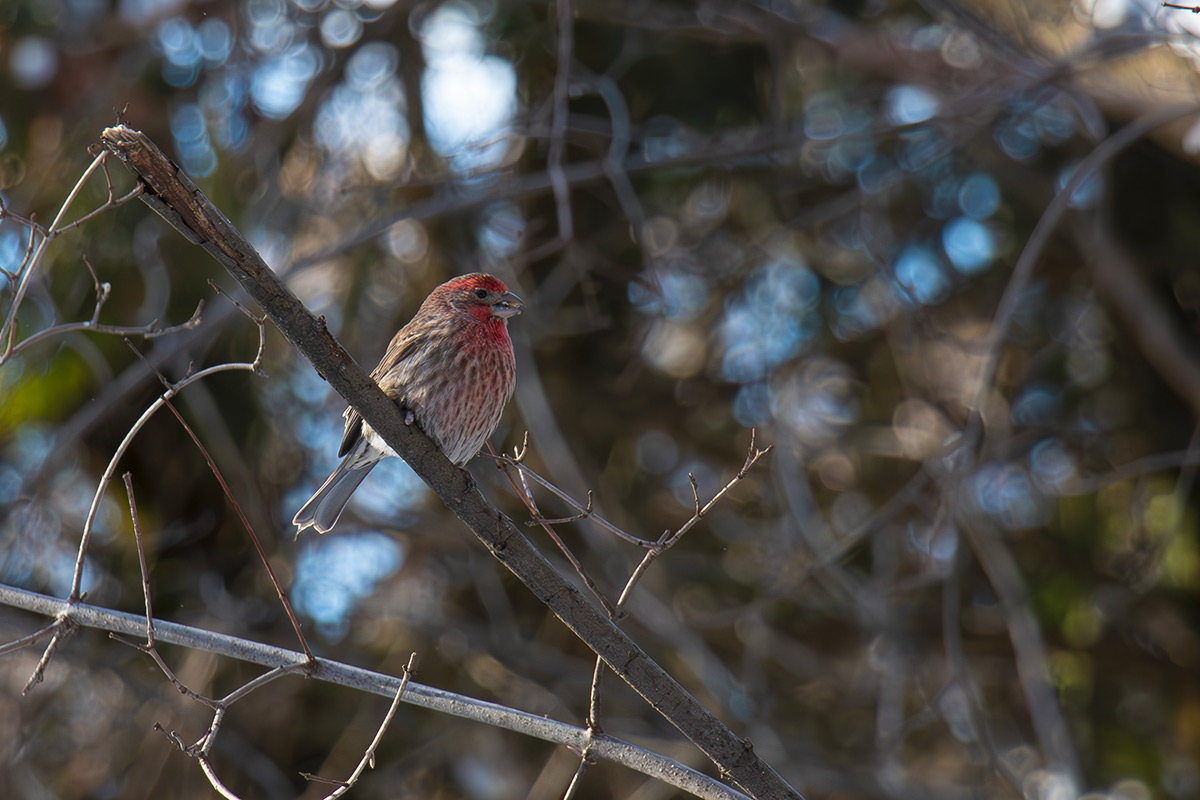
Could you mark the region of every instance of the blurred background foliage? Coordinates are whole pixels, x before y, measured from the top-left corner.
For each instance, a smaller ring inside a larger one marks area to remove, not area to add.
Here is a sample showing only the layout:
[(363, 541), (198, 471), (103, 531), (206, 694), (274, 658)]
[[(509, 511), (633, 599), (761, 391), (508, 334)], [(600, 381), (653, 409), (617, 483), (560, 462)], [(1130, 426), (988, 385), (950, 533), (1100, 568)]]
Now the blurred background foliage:
[[(1194, 15), (1135, 0), (842, 2), (744, 0), (600, 2), (320, 0), (0, 0), (0, 197), (8, 210), (48, 223), (90, 160), (86, 148), (118, 117), (158, 140), (367, 367), (435, 284), (469, 270), (498, 272), (528, 303), (512, 327), (521, 375), (516, 399), (492, 442), (511, 450), (529, 430), (531, 465), (631, 533), (654, 538), (692, 514), (691, 472), (706, 499), (740, 468), (753, 426), (775, 452), (641, 582), (623, 627), (808, 797), (1190, 798), (1200, 795), (1200, 551), (1194, 466), (1200, 396), (1197, 127), (1187, 117), (1132, 146), (1080, 187), (1021, 291), (990, 382), (983, 384), (994, 312), (1036, 221), (1107, 132), (1172, 103), (1196, 102)], [(177, 403), (231, 482), (322, 655), (393, 674), (418, 650), (421, 682), (580, 724), (587, 710), (590, 656), (397, 462), (375, 471), (333, 534), (294, 541), (287, 521), (334, 464), (344, 402), (269, 328), (265, 378), (232, 372), (187, 388)], [(73, 331), (21, 351), (0, 365), (0, 581), (64, 597), (95, 484), (118, 443), (162, 387), (120, 338)], [(152, 728), (156, 721), (193, 742), (211, 714), (181, 698), (143, 655), (86, 630), (58, 652), (41, 687), (19, 695), (39, 653), (8, 655), (0, 672), (0, 795), (25, 798), (204, 797), (212, 792), (198, 768)], [(173, 381), (202, 366), (253, 358), (258, 331), (206, 282), (232, 284), (216, 264), (136, 202), (105, 213), (51, 245), (18, 316), (17, 341), (58, 323), (90, 319), (96, 296), (84, 259), (113, 287), (101, 323), (178, 325), (206, 300), (200, 327), (133, 344)], [(162, 413), (142, 430), (122, 464), (136, 484), (158, 617), (290, 647), (296, 642), (235, 514), (178, 422)], [(233, 708), (214, 752), (221, 778), (245, 797), (320, 796), (298, 774), (348, 775), (387, 707), (380, 699), (296, 679), (277, 681)], [(429, 712), (402, 708), (358, 797), (561, 797), (578, 759), (561, 748)], [(138, 612), (143, 601), (125, 492), (115, 485), (105, 497), (83, 580), (88, 602)], [(608, 681), (603, 729), (707, 770), (706, 760), (628, 690)], [(585, 520), (559, 529), (613, 599), (641, 554)], [(163, 653), (190, 687), (217, 696), (257, 674), (245, 665), (168, 646)], [(670, 790), (603, 763), (591, 769), (580, 796), (657, 798)], [(7, 316), (30, 233), (17, 219), (0, 220), (0, 310)], [(567, 125), (555, 142), (558, 7), (575, 6)], [(520, 521), (528, 517), (512, 489), (483, 458), (472, 466), (487, 496)], [(24, 613), (0, 611), (5, 642), (41, 624)], [(569, 195), (551, 192), (556, 144), (563, 148)], [(105, 202), (103, 180), (90, 181), (72, 215)], [(538, 495), (548, 517), (572, 513), (549, 495)], [(1037, 701), (1043, 674), (1056, 702)], [(118, 192), (133, 184), (114, 167)]]

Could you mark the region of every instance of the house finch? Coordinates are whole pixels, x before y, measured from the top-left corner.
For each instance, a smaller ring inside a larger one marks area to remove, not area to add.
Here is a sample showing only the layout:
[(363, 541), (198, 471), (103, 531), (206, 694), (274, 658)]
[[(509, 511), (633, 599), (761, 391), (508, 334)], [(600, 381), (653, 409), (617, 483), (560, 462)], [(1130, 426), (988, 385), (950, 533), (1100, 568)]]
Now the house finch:
[[(515, 386), (515, 359), (506, 320), (519, 313), (524, 303), (493, 275), (474, 273), (455, 278), (433, 289), (411, 321), (398, 331), (372, 375), (382, 390), (402, 407), (407, 425), (416, 422), (451, 461), (461, 467), (474, 456), (497, 425)], [(322, 534), (332, 529), (354, 491), (380, 459), (397, 455), (352, 408), (345, 409), (345, 430), (339, 451), (342, 462), (292, 520), (299, 532), (311, 526)]]

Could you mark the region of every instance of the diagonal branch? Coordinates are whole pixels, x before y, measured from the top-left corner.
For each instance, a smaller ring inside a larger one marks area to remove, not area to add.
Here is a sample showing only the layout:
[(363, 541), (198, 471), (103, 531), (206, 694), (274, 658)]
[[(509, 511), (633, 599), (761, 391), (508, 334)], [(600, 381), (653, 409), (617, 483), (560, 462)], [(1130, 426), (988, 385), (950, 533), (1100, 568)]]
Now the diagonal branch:
[(1130, 146), (1158, 127), (1182, 117), (1196, 114), (1200, 109), (1200, 104), (1190, 103), (1162, 108), (1133, 121), (1106, 139), (1081, 161), (1069, 181), (1046, 208), (1028, 239), (1013, 269), (1012, 275), (996, 309), (988, 342), (989, 346), (980, 373), (976, 397), (973, 406), (978, 411), (991, 387), (1003, 345), (1016, 316), (1019, 302), (1051, 234), (1070, 207), (1071, 200), (1087, 180), (1094, 179), (1098, 170)]
[(345, 794), (358, 780), (367, 766), (374, 768), (375, 764), (375, 753), (385, 733), (393, 718), (413, 673), (416, 667), (417, 653), (413, 652), (407, 664), (403, 669), (403, 673), (400, 684), (392, 703), (375, 736), (367, 748), (362, 758), (350, 777), (343, 781), (332, 781), (307, 773), (302, 773), (302, 777), (312, 781), (331, 782), (338, 784), (337, 788), (324, 799), (335, 800)]
[(102, 143), (147, 185), (140, 198), (191, 241), (205, 248), (244, 287), (280, 330), (344, 399), (370, 424), (486, 546), (543, 603), (626, 682), (708, 756), (727, 778), (756, 798), (800, 798), (799, 794), (756, 754), (751, 744), (733, 733), (550, 565), (511, 521), (484, 499), (475, 486), (414, 426), (405, 426), (401, 412), (330, 334), (322, 318), (314, 317), (279, 279), (233, 225), (146, 135), (120, 124), (102, 132)]

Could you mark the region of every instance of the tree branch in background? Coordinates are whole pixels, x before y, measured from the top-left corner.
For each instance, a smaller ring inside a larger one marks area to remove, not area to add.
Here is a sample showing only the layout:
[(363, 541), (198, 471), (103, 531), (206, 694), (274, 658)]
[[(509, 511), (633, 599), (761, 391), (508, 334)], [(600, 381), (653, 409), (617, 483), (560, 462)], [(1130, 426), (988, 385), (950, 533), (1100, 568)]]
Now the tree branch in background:
[(121, 125), (104, 130), (101, 141), (147, 185), (140, 198), (191, 241), (202, 246), (237, 280), (291, 342), (346, 401), (369, 423), (508, 569), (512, 571), (552, 612), (636, 691), (698, 747), (736, 784), (755, 798), (796, 798), (801, 796), (755, 753), (751, 744), (737, 736), (682, 687), (547, 562), (512, 522), (486, 501), (464, 473), (448, 461), (416, 426), (406, 426), (399, 410), (336, 341), (322, 320), (309, 313), (232, 224), (145, 134)]
[(1088, 224), (1080, 222), (1071, 227), (1075, 243), (1083, 254), (1097, 293), (1106, 305), (1112, 309), (1143, 356), (1159, 375), (1196, 414), (1200, 416), (1200, 359), (1196, 355), (1186, 334), (1174, 320), (1173, 314), (1160, 300), (1142, 278), (1146, 270), (1126, 247), (1114, 237), (1104, 224)]
[[(17, 321), (22, 302), (50, 244), (60, 236), (110, 209), (125, 204), (141, 193), (141, 184), (122, 197), (116, 198), (106, 163), (109, 155), (106, 151), (100, 151), (69, 193), (49, 227), (45, 229), (32, 218), (27, 219), (8, 211), (0, 199), (0, 220), (11, 219), (26, 227), (29, 232), (28, 246), (15, 274), (5, 270), (5, 274), (15, 286), (13, 298), (0, 330), (0, 365), (10, 358), (17, 348)], [(72, 223), (64, 224), (63, 220), (86, 183), (98, 171), (105, 176), (108, 197), (104, 203)], [(98, 291), (97, 316), (104, 299)]]
[(575, 237), (570, 201), (570, 188), (564, 170), (568, 116), (568, 105), (573, 42), (574, 13), (571, 0), (557, 0), (555, 5), (557, 20), (557, 66), (554, 85), (551, 136), (548, 160), (548, 170), (555, 200), (558, 229), (558, 239), (565, 245)]
[(980, 374), (974, 409), (980, 410), (991, 387), (1000, 353), (1016, 315), (1018, 303), (1053, 231), (1069, 209), (1075, 194), (1087, 180), (1095, 180), (1099, 169), (1128, 147), (1159, 127), (1175, 120), (1200, 112), (1200, 105), (1193, 103), (1162, 108), (1130, 123), (1102, 142), (1079, 163), (1071, 178), (1045, 209), (1025, 244), (995, 312), (988, 340), (989, 346)]

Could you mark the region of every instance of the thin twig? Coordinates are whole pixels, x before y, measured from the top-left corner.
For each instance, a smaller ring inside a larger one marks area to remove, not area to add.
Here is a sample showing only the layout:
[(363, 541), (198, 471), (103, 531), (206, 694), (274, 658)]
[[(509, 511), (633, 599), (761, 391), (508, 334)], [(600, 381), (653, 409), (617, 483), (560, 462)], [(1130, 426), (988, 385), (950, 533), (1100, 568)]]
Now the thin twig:
[(310, 656), (310, 662), (296, 663), (279, 666), (253, 679), (224, 697), (218, 701), (221, 708), (226, 709), (252, 692), (273, 681), (286, 675), (306, 673), (312, 660)]
[[(143, 413), (126, 434), (111, 458), (99, 482), (86, 518), (78, 549), (72, 581), (72, 587), (67, 599), (68, 607), (82, 599), (81, 589), (86, 553), (102, 498), (115, 473), (117, 466), (135, 437), (155, 413), (164, 406), (169, 404), (170, 399), (188, 385), (220, 372), (234, 370), (247, 370), (257, 373), (261, 370), (260, 363), (265, 347), (265, 327), (260, 327), (260, 343), (255, 361), (247, 363), (231, 363), (214, 366), (189, 375), (177, 383), (168, 385), (167, 390)], [(63, 628), (56, 632), (47, 647), (25, 691), (40, 681), (45, 667), (63, 636), (71, 630), (65, 621)], [(163, 664), (159, 664), (167, 674), (172, 674)]]
[(94, 319), (99, 312), (99, 303), (93, 319), (88, 321), (65, 323), (51, 327), (30, 335), (14, 346), (9, 354), (0, 356), (0, 365), (24, 350), (38, 343), (62, 334), (78, 331), (121, 336), (136, 336), (146, 339), (152, 339), (194, 329), (201, 324), (204, 304), (202, 299), (190, 318), (185, 322), (165, 328), (160, 327), (157, 319), (140, 326), (122, 326), (98, 324)]
[(216, 792), (228, 800), (241, 800), (241, 798), (226, 787), (219, 779), (215, 773), (207, 756), (197, 756), (197, 760), (203, 772)]
[(626, 541), (644, 548), (655, 547), (655, 541), (644, 539), (630, 534), (598, 514), (588, 505), (583, 504), (523, 463), (524, 453), (516, 458), (493, 453), (492, 457), (498, 461), (517, 466), (523, 475), (531, 479), (579, 512), (578, 520), (590, 520), (611, 533)]
[[(522, 487), (519, 488), (509, 471), (507, 461), (498, 456), (492, 445), (488, 442), (488, 449), (492, 456), (496, 458), (497, 467), (506, 477), (514, 491), (526, 506), (534, 522), (539, 522), (540, 526), (548, 535), (571, 564), (580, 578), (612, 619), (616, 613), (615, 609), (588, 574), (582, 564), (549, 523), (541, 522), (542, 516), (530, 489), (524, 479), (524, 472), (518, 473), (522, 480)], [(525, 456), (522, 450), (521, 457)]]
[[(551, 519), (540, 517), (525, 522), (526, 526), (531, 527), (539, 525), (553, 525), (566, 524), (583, 520), (588, 518), (592, 515), (593, 499), (593, 491), (589, 489), (586, 508), (578, 514), (566, 517)], [(522, 484), (525, 485), (524, 475), (522, 475)]]
[(142, 582), (147, 623), (146, 628), (146, 648), (154, 648), (154, 633), (150, 583), (140, 523), (132, 483), (132, 474), (128, 471), (122, 476), (127, 493), (129, 503)]
[(58, 620), (34, 632), (7, 643), (0, 645), (0, 657), (25, 647), (31, 646), (51, 635), (56, 632), (59, 626)]
[(146, 618), (146, 642), (142, 644), (130, 641), (115, 633), (110, 633), (110, 638), (133, 647), (151, 656), (159, 668), (177, 690), (182, 694), (215, 710), (219, 708), (218, 702), (191, 689), (181, 682), (157, 650), (154, 635), (154, 623), (152, 611), (150, 582), (139, 517), (133, 491), (131, 473), (127, 471), (123, 476), (129, 502), (143, 589)]
[(108, 637), (115, 641), (133, 648), (150, 656), (163, 674), (179, 693), (212, 709), (216, 709), (219, 701), (195, 691), (186, 685), (178, 678), (154, 645), (149, 646), (144, 643), (130, 640), (118, 633), (110, 632)]
[[(289, 674), (308, 671), (311, 661), (304, 661), (277, 667), (253, 679), (220, 700), (201, 698), (190, 692), (188, 694), (201, 701), (214, 710), (213, 720), (208, 728), (194, 744), (187, 745), (177, 732), (169, 732), (160, 724), (156, 722), (154, 728), (164, 734), (181, 752), (196, 759), (203, 773), (214, 789), (223, 797), (238, 799), (220, 780), (210, 761), (211, 751), (225, 718), (227, 710), (233, 703), (274, 680)], [(151, 645), (146, 651), (154, 655), (161, 668), (162, 662)]]
[[(109, 155), (108, 151), (101, 151), (94, 159), (74, 186), (61, 206), (51, 225), (45, 229), (40, 242), (22, 269), (6, 319), (0, 329), (0, 341), (4, 341), (3, 356), (8, 357), (15, 346), (17, 314), (34, 275), (48, 246), (57, 237), (57, 230), (63, 219), (85, 184), (95, 172), (103, 167)], [(34, 237), (33, 221), (30, 220), (31, 244)], [(106, 203), (100, 209), (111, 207), (111, 203)]]
[[(62, 235), (82, 225), (107, 211), (125, 204), (141, 195), (145, 188), (144, 184), (138, 183), (127, 193), (119, 198), (114, 197), (111, 182), (108, 183), (108, 200), (101, 206), (85, 214), (78, 219), (56, 230), (56, 235)], [(103, 164), (103, 169), (107, 179), (108, 175), (107, 164)]]
[[(273, 569), (268, 556), (251, 524), (212, 456), (191, 427), (170, 401), (166, 399), (165, 405), (183, 428), (201, 454), (226, 496), (251, 540), (265, 568), (305, 653), (312, 659), (312, 653), (295, 612)], [(260, 335), (260, 348), (254, 363), (258, 364), (261, 360), (265, 338), (265, 320), (255, 316), (243, 309), (259, 327)], [(170, 385), (159, 371), (146, 361), (148, 367), (155, 372), (168, 389)], [(144, 360), (144, 356), (129, 344), (135, 353)]]
[(728, 482), (702, 507), (700, 507), (694, 476), (689, 475), (696, 501), (696, 513), (669, 537), (665, 545), (660, 545), (663, 550), (667, 549), (699, 522), (734, 486), (745, 478), (749, 470), (763, 457), (767, 455), (774, 449), (774, 445), (769, 445), (763, 449), (757, 449), (755, 442), (755, 429), (751, 428), (751, 437), (745, 462), (734, 477)]
[(99, 507), (105, 491), (115, 473), (117, 465), (136, 436), (155, 413), (163, 407), (175, 396), (190, 384), (222, 372), (238, 370), (246, 370), (257, 373), (260, 368), (259, 363), (265, 343), (265, 336), (261, 336), (258, 356), (254, 361), (220, 364), (189, 375), (171, 386), (153, 403), (142, 414), (126, 434), (114, 453), (99, 483), (86, 519), (78, 550), (69, 601), (79, 601), (85, 555)]
[(45, 670), (58, 646), (62, 642), (72, 634), (77, 627), (70, 617), (64, 614), (53, 624), (54, 632), (51, 639), (22, 690), (22, 695), (25, 695), (44, 680)]
[[(367, 766), (375, 768), (375, 753), (400, 704), (403, 694), (416, 668), (417, 662), (417, 653), (413, 651), (407, 664), (403, 669), (401, 681), (391, 705), (369, 746), (351, 776), (344, 781), (337, 781), (340, 785), (332, 792), (323, 800), (334, 800), (344, 794), (356, 783)], [(308, 773), (301, 773), (307, 780), (318, 780), (324, 782), (333, 782)]]
[(175, 731), (169, 731), (159, 723), (157, 722), (153, 725), (153, 730), (162, 734), (176, 747), (182, 752), (186, 754), (189, 746), (183, 741), (181, 736)]
[[(663, 532), (659, 539), (645, 554), (628, 579), (615, 606), (616, 613), (621, 615), (635, 587), (655, 560), (673, 546), (707, 514), (734, 486), (745, 478), (749, 470), (764, 456), (772, 450), (773, 445), (761, 450), (755, 446), (756, 431), (752, 427), (746, 458), (739, 472), (719, 490), (707, 504), (701, 505), (698, 484), (693, 474), (689, 472), (689, 479), (693, 494), (695, 513), (674, 534), (669, 530)], [(605, 665), (602, 659), (597, 658), (594, 665), (586, 724), (588, 737), (580, 754), (580, 764), (564, 798), (570, 800), (591, 759), (590, 749), (595, 735), (602, 731), (600, 724), (601, 688)]]
[[(582, 782), (583, 776), (587, 770), (595, 761), (591, 753), (591, 746), (598, 728), (593, 727), (589, 722), (586, 732), (586, 738), (584, 746), (581, 751), (579, 764), (563, 796), (563, 800), (573, 800)], [(601, 660), (597, 659), (597, 664), (603, 664)]]

